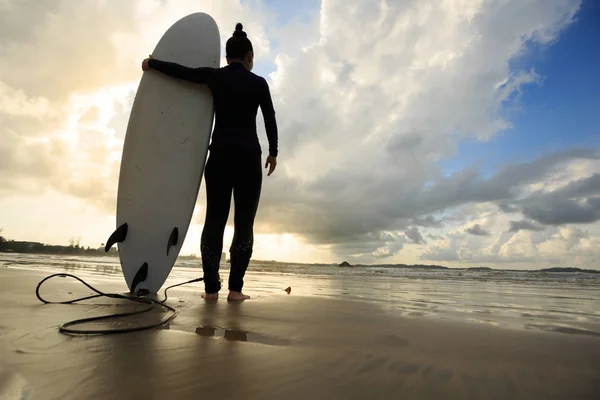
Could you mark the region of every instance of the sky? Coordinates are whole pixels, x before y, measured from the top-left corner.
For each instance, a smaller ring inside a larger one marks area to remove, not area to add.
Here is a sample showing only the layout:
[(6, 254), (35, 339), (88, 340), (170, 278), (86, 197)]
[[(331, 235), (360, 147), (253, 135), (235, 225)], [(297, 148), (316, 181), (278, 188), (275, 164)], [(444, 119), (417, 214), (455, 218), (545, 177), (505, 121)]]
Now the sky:
[[(223, 46), (238, 21), (242, 23), (255, 47), (255, 73), (267, 78), (272, 93), (280, 133), (277, 171), (265, 179), (255, 226), (254, 258), (289, 262), (438, 264), (452, 267), (485, 266), (514, 269), (533, 269), (560, 266), (600, 269), (600, 73), (600, 4), (593, 0), (394, 0), (240, 0), (80, 0), (75, 8), (71, 0), (0, 0), (0, 227), (7, 238), (65, 245), (75, 236), (83, 246), (99, 247), (114, 230), (119, 164), (129, 113), (142, 72), (139, 66), (169, 26), (188, 13), (207, 12), (217, 21)], [(192, 221), (181, 254), (198, 254), (206, 198), (203, 181)], [(256, 122), (263, 151), (268, 147), (260, 112)], [(233, 237), (233, 212), (225, 236), (225, 250)]]

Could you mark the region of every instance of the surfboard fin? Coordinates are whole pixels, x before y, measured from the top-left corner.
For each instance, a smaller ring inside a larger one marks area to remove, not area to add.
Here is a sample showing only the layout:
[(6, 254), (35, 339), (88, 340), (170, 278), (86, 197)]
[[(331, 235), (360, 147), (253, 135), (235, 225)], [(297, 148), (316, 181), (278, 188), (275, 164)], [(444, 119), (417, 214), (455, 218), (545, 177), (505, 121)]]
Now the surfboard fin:
[(174, 227), (169, 238), (167, 246), (167, 255), (169, 254), (170, 248), (178, 244), (178, 228), (176, 227)]
[(105, 252), (108, 252), (111, 247), (116, 243), (118, 242), (122, 242), (126, 239), (128, 231), (128, 227), (127, 223), (125, 223), (120, 226), (112, 233), (107, 242), (105, 246)]
[(131, 293), (136, 293), (135, 291), (138, 285), (142, 282), (146, 280), (148, 275), (148, 264), (149, 263), (145, 262), (144, 263), (137, 272), (135, 276), (134, 277), (131, 287)]

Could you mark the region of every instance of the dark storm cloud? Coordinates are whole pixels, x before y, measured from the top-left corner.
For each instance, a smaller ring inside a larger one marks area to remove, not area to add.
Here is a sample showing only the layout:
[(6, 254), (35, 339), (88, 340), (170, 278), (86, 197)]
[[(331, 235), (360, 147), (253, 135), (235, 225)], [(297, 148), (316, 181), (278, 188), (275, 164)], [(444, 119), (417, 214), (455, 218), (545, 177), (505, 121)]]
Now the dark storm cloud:
[(594, 174), (589, 177), (584, 178), (571, 182), (563, 187), (552, 191), (538, 191), (533, 193), (521, 200), (514, 202), (515, 207), (519, 208), (524, 216), (541, 224), (557, 226), (572, 223), (591, 223), (600, 220), (600, 174)]
[(403, 232), (413, 243), (418, 244), (425, 244), (426, 242), (417, 227), (412, 227)]
[(572, 199), (554, 199), (523, 207), (523, 215), (545, 225), (563, 225), (571, 223), (579, 224), (584, 223), (591, 223), (600, 220), (600, 197), (591, 197), (579, 201)]
[(522, 220), (520, 221), (511, 221), (509, 222), (510, 226), (509, 231), (512, 232), (517, 232), (521, 230), (537, 231), (541, 231), (545, 228), (532, 222), (526, 220)]
[(477, 236), (489, 236), (490, 232), (482, 227), (478, 224), (475, 224), (475, 225), (466, 229), (466, 232), (472, 235)]

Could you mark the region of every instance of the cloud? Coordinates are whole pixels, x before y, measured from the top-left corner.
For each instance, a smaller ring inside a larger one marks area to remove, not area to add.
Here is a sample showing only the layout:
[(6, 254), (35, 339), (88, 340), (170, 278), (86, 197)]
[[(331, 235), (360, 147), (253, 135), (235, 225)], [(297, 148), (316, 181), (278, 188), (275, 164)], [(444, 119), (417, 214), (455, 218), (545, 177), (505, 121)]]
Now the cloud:
[(443, 236), (437, 235), (428, 234), (427, 237), (433, 240), (443, 240), (444, 238)]
[(563, 225), (569, 223), (587, 223), (594, 222), (600, 219), (600, 197), (592, 197), (581, 201), (571, 200), (552, 200), (548, 202), (536, 205), (524, 207), (523, 212), (524, 215), (545, 225)]
[(532, 222), (526, 220), (523, 220), (519, 221), (510, 221), (510, 226), (509, 231), (512, 232), (517, 232), (521, 230), (523, 230), (540, 231), (544, 229), (543, 227), (536, 224)]
[(596, 173), (588, 177), (580, 179), (570, 182), (563, 187), (549, 191), (537, 191), (522, 201), (522, 211), (525, 216), (538, 222), (545, 225), (562, 225), (570, 223), (590, 223), (600, 220), (600, 174)]
[(43, 118), (47, 116), (53, 116), (57, 114), (57, 110), (53, 109), (48, 99), (41, 97), (28, 98), (23, 91), (12, 88), (4, 83), (0, 82), (0, 112), (9, 116), (18, 117), (31, 117), (37, 119)]
[(0, 129), (0, 194), (6, 194), (17, 190), (32, 193), (39, 193), (48, 188), (52, 181), (57, 179), (62, 168), (56, 160), (69, 156), (69, 152), (61, 141), (50, 139), (46, 141), (29, 141), (20, 137), (15, 133), (7, 129)]
[(190, 0), (170, 1), (139, 0), (126, 2), (81, 2), (76, 8), (67, 0), (45, 1), (22, 0), (2, 3), (0, 17), (0, 130), (0, 192), (25, 191), (38, 193), (47, 190), (54, 190), (80, 198), (101, 212), (114, 213), (121, 148), (133, 99), (141, 73), (140, 62), (154, 47), (165, 30), (178, 19), (192, 12), (201, 11), (209, 12), (219, 23), (222, 39), (228, 39), (238, 18), (246, 22), (248, 32), (253, 35), (256, 52), (264, 56), (269, 53), (269, 44), (261, 24), (264, 16), (247, 10), (236, 0), (216, 2)]
[(541, 2), (471, 3), (470, 8), (448, 5), (433, 7), (427, 2), (392, 3), (359, 1), (351, 8), (341, 1), (323, 1), (320, 19), (320, 39), (297, 55), (279, 54), (276, 59), (277, 69), (271, 78), (281, 129), (281, 169), (279, 175), (266, 183), (260, 218), (274, 231), (292, 231), (307, 237), (313, 242), (345, 242), (370, 232), (407, 229), (414, 219), (428, 219), (464, 204), (514, 199), (522, 185), (535, 181), (555, 165), (587, 155), (585, 151), (569, 151), (515, 166), (507, 166), (491, 180), (482, 180), (476, 168), (467, 168), (449, 177), (443, 177), (436, 163), (443, 158), (451, 156), (457, 139), (468, 136), (489, 137), (511, 125), (502, 114), (504, 106), (523, 86), (538, 81), (534, 71), (509, 71), (506, 66), (508, 61), (523, 54), (526, 40), (548, 43), (569, 23), (578, 5), (564, 1), (551, 10)]
[(577, 266), (588, 268), (600, 259), (600, 252), (594, 246), (600, 243), (600, 238), (589, 234), (577, 228), (551, 228), (552, 233), (526, 230), (521, 230), (517, 232), (505, 232), (487, 237), (480, 237), (472, 236), (478, 243), (469, 243), (469, 239), (463, 235), (451, 235), (449, 240), (442, 240), (428, 247), (421, 255), (422, 260), (452, 263), (458, 266), (490, 264), (502, 268), (540, 268), (541, 265)]
[[(478, 215), (485, 225), (485, 230), (480, 225), (467, 222), (455, 225), (444, 237), (438, 237), (425, 247), (420, 256), (422, 260), (441, 261), (458, 265), (473, 265), (490, 264), (497, 267), (521, 268), (538, 268), (542, 265), (575, 266), (594, 268), (600, 258), (600, 251), (593, 247), (600, 242), (600, 231), (598, 225), (589, 225), (589, 230), (576, 226), (543, 226), (528, 220), (513, 221), (510, 215), (499, 210), (482, 218), (483, 212), (474, 212), (470, 215)], [(469, 235), (469, 229), (479, 226), (478, 230), (484, 230), (488, 235)]]
[(479, 224), (476, 224), (466, 229), (466, 232), (472, 235), (479, 236), (489, 236), (490, 232), (481, 227)]
[(412, 227), (407, 230), (403, 232), (413, 243), (418, 244), (422, 244), (426, 243), (418, 228), (416, 227)]
[(110, 1), (95, 2), (91, 1), (81, 2), (75, 8), (70, 0), (41, 1), (24, 0), (9, 3), (1, 21), (2, 49), (0, 56), (0, 76), (5, 84), (21, 89), (29, 95), (64, 101), (72, 92), (90, 92), (100, 87), (126, 84), (140, 79), (139, 61), (150, 52), (166, 29), (178, 19), (192, 12), (203, 11), (212, 15), (219, 22), (221, 36), (224, 40), (230, 36), (238, 19), (243, 19), (254, 39), (256, 49), (261, 55), (268, 54), (269, 47), (262, 28), (260, 15), (248, 12), (235, 0), (223, 0), (218, 2), (187, 0), (172, 1), (142, 0), (122, 2)]
[(438, 228), (442, 226), (444, 222), (440, 220), (431, 215), (427, 215), (423, 217), (412, 218), (412, 222), (413, 224), (419, 226), (429, 228)]

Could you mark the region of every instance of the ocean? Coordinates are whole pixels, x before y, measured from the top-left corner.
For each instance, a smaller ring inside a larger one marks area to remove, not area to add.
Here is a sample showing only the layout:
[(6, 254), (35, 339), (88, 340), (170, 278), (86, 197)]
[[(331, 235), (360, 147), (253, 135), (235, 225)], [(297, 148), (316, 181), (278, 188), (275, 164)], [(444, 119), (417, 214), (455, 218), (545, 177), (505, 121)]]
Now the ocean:
[[(280, 294), (287, 295), (283, 290), (291, 286), (290, 296), (317, 296), (322, 298), (350, 300), (375, 304), (390, 313), (410, 318), (436, 318), (465, 321), (517, 329), (545, 330), (565, 333), (600, 336), (600, 274), (581, 272), (550, 272), (528, 271), (437, 269), (401, 268), (389, 266), (370, 266), (340, 267), (336, 265), (317, 265), (252, 262), (246, 274), (244, 292), (256, 298)], [(124, 292), (127, 288), (121, 274), (118, 258), (109, 256), (103, 257), (0, 253), (0, 268), (30, 269), (49, 273), (66, 272), (91, 280), (102, 291), (102, 281), (122, 282)], [(179, 259), (163, 287), (202, 276), (199, 259)], [(169, 290), (170, 297), (178, 290), (193, 291), (201, 292), (203, 288), (201, 283)], [(227, 264), (221, 264), (221, 279), (226, 283), (229, 269)]]

